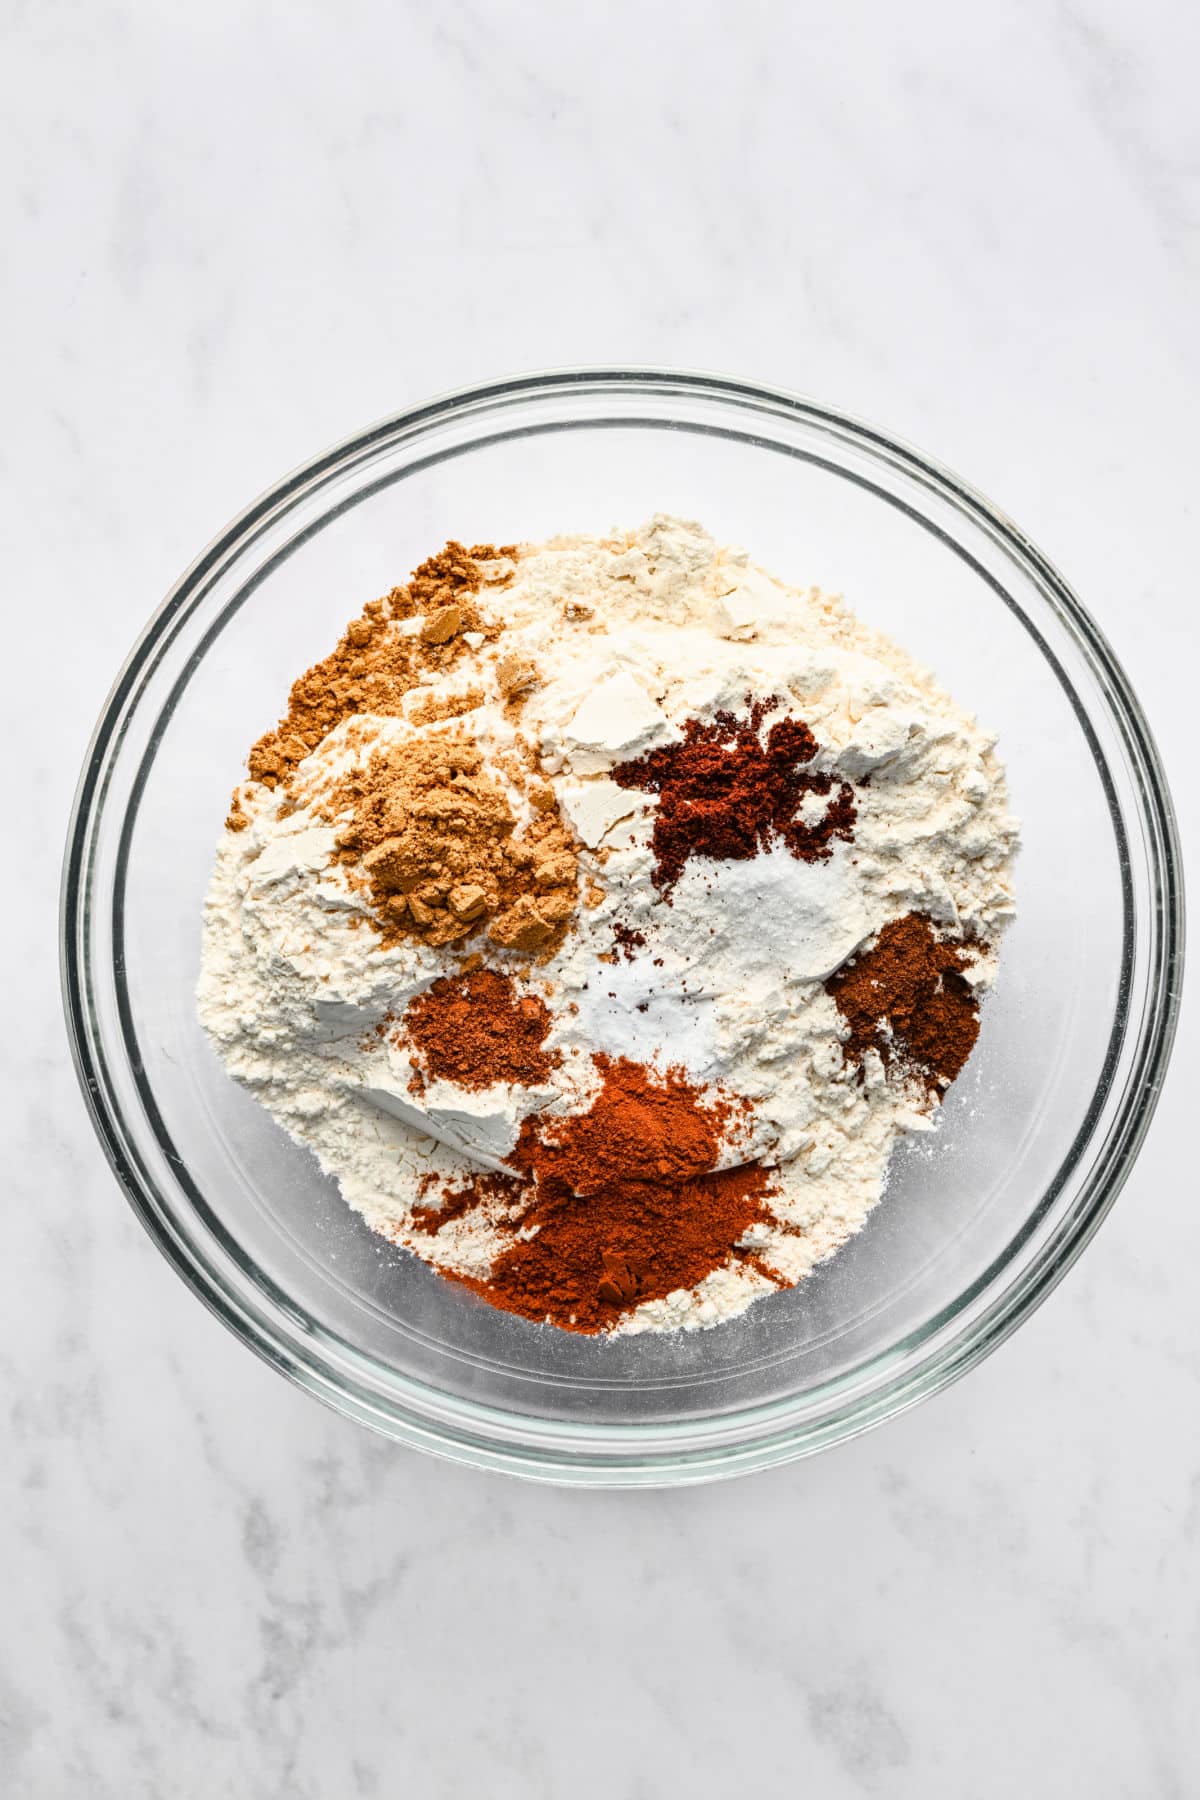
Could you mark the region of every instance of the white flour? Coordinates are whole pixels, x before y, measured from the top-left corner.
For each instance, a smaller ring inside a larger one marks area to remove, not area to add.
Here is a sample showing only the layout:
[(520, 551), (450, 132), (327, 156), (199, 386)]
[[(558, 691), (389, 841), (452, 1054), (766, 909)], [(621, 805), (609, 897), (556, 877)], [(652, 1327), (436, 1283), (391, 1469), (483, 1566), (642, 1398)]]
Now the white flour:
[[(534, 1108), (582, 1110), (596, 1087), (593, 1050), (674, 1066), (753, 1101), (754, 1133), (727, 1160), (758, 1154), (777, 1170), (772, 1222), (752, 1228), (763, 1262), (791, 1284), (859, 1228), (880, 1196), (897, 1135), (930, 1127), (937, 1106), (869, 1051), (860, 1070), (842, 1055), (846, 1026), (821, 982), (890, 921), (917, 911), (981, 944), (969, 977), (983, 988), (994, 978), (996, 942), (1012, 911), (1010, 869), (1016, 834), (992, 740), (892, 643), (860, 626), (836, 600), (784, 587), (693, 525), (662, 517), (626, 536), (524, 547), (511, 584), (482, 602), (507, 627), (496, 647), (480, 642), (457, 686), (483, 689), (484, 704), (443, 726), (374, 720), (363, 746), (337, 727), (297, 771), (293, 797), (308, 799), (376, 742), (452, 728), (495, 750), (513, 741), (494, 665), (518, 652), (541, 672), (519, 720), (581, 841), (581, 876), (605, 889), (600, 906), (582, 906), (561, 950), (542, 966), (488, 947), (488, 962), (526, 975), (545, 992), (563, 1062), (544, 1089), (461, 1090), (436, 1082), (416, 1101), (405, 1054), (372, 1033), (455, 961), (416, 942), (382, 949), (364, 902), (331, 858), (337, 830), (310, 804), (281, 817), (280, 794), (250, 783), (241, 791), (249, 827), (222, 836), (205, 917), (200, 1016), (225, 1065), (317, 1159), (374, 1227), (440, 1265), (484, 1277), (504, 1239), (476, 1212), (432, 1236), (410, 1228), (420, 1177), (502, 1166), (523, 1115)], [(824, 861), (803, 863), (781, 846), (741, 863), (689, 859), (667, 905), (651, 880), (653, 796), (615, 786), (613, 765), (679, 738), (684, 721), (743, 709), (752, 693), (807, 721), (821, 748), (813, 767), (858, 783), (855, 836)], [(618, 1326), (625, 1332), (717, 1323), (773, 1287), (764, 1275), (738, 1262), (691, 1289), (633, 1307)], [(647, 939), (632, 960), (609, 961), (617, 924)]]

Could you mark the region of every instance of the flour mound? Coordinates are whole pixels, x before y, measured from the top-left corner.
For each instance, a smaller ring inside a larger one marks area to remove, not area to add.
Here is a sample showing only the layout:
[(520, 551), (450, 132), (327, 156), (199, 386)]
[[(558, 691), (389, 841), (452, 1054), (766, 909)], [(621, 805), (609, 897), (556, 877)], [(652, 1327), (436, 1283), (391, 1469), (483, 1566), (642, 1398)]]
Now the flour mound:
[[(625, 1258), (598, 1263), (605, 1294), (580, 1300), (578, 1328), (632, 1333), (714, 1325), (806, 1274), (859, 1229), (880, 1197), (898, 1138), (933, 1128), (943, 1094), (974, 1044), (979, 998), (996, 978), (1000, 938), (1013, 913), (1012, 866), (1017, 836), (993, 739), (899, 648), (817, 589), (792, 589), (689, 522), (660, 516), (634, 531), (516, 546), (452, 546), (349, 626), (336, 653), (296, 682), (289, 714), (256, 745), (220, 841), (205, 911), (199, 1016), (225, 1066), (318, 1161), (377, 1232), (480, 1290), (545, 1217), (544, 1198), (514, 1185), (514, 1153), (537, 1125), (587, 1116), (617, 1062), (713, 1096), (727, 1110), (713, 1168), (763, 1170), (763, 1189), (716, 1267), (665, 1294)], [(491, 970), (538, 1009), (537, 1058), (497, 1055), (508, 1080), (435, 1074), (405, 1015), (437, 983)]]

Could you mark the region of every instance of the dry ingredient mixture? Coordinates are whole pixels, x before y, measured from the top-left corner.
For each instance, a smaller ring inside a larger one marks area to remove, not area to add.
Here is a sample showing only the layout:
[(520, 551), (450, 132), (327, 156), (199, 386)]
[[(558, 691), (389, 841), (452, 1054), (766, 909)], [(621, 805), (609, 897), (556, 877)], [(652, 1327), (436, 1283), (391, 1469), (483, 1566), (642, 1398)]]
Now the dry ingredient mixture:
[(296, 680), (285, 717), (253, 747), (221, 838), (206, 911), (199, 1010), (225, 1065), (316, 1158), (375, 1229), (510, 1314), (584, 1333), (634, 1332), (714, 1325), (803, 1276), (860, 1228), (881, 1194), (899, 1136), (929, 1129), (979, 1035), (979, 996), (995, 978), (999, 938), (1012, 914), (1011, 865), (1017, 838), (993, 741), (899, 649), (819, 591), (789, 589), (690, 522), (659, 516), (637, 531), (533, 545), (449, 545), (350, 624), (335, 651)]

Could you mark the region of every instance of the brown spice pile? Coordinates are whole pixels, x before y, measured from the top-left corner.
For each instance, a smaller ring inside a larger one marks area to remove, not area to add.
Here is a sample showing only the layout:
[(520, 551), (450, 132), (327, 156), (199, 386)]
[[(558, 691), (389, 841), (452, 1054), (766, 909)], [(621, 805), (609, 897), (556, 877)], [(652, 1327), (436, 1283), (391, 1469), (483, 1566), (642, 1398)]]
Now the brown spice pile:
[(920, 1069), (928, 1087), (935, 1092), (951, 1084), (964, 1066), (978, 1037), (978, 1002), (962, 971), (971, 960), (962, 947), (941, 940), (928, 916), (914, 913), (885, 924), (874, 947), (862, 953), (826, 980), (825, 987), (851, 1028), (844, 1053), (856, 1062), (873, 1047), (887, 1064), (896, 1050)]
[[(528, 1198), (520, 1223), (523, 1236), (498, 1257), (488, 1280), (453, 1275), (502, 1309), (584, 1334), (608, 1330), (633, 1306), (697, 1284), (734, 1260), (762, 1267), (741, 1241), (750, 1226), (764, 1215), (770, 1175), (759, 1163), (715, 1171), (722, 1128), (732, 1111), (728, 1102), (705, 1103), (705, 1096), (679, 1069), (660, 1074), (636, 1062), (596, 1055), (603, 1086), (585, 1114), (525, 1120), (512, 1160), (526, 1180), (507, 1185), (503, 1196), (515, 1207)], [(422, 1209), (418, 1228), (434, 1232), (478, 1203), (497, 1197), (496, 1177), (477, 1177), (447, 1197), (445, 1210)]]
[(456, 978), (441, 977), (407, 1007), (400, 1033), (416, 1053), (426, 1074), (472, 1090), (500, 1082), (530, 1086), (544, 1082), (561, 1060), (560, 1053), (543, 1048), (552, 1018), (540, 996), (519, 993), (512, 978), (482, 967)]
[[(493, 641), (500, 629), (484, 620), (472, 598), (485, 587), (503, 587), (511, 578), (511, 570), (495, 566), (517, 557), (517, 547), (476, 544), (469, 549), (454, 541), (415, 569), (409, 583), (365, 605), (361, 617), (350, 623), (334, 652), (301, 675), (291, 688), (287, 715), (252, 747), (248, 765), (251, 778), (271, 788), (287, 781), (294, 769), (340, 721), (357, 713), (398, 716), (403, 698), (426, 671), (447, 669), (463, 651), (462, 632), (481, 631)], [(395, 622), (424, 615), (424, 623), (418, 635), (399, 634)], [(228, 823), (235, 830), (244, 822), (236, 803)]]
[(572, 840), (548, 785), (534, 785), (529, 796), (539, 811), (519, 835), (505, 790), (485, 768), (481, 751), (464, 735), (447, 732), (380, 747), (363, 768), (345, 777), (321, 803), (334, 815), (351, 808), (354, 820), (339, 835), (339, 855), (350, 879), (368, 891), (385, 943), (414, 937), (435, 947), (460, 940), (486, 925), (488, 938), (499, 946), (524, 952), (546, 952), (560, 941), (577, 903), (577, 860)]
[[(748, 699), (748, 715), (743, 719), (722, 711), (710, 724), (693, 718), (685, 722), (683, 740), (614, 767), (611, 778), (621, 787), (659, 793), (652, 838), (656, 862), (654, 882), (669, 894), (690, 856), (724, 860), (748, 860), (780, 839), (797, 859), (812, 862), (830, 857), (835, 839), (851, 840), (857, 816), (852, 786), (806, 768), (819, 748), (807, 725), (791, 716), (778, 719), (761, 740), (762, 721), (779, 703)], [(810, 823), (801, 814), (802, 801), (810, 794), (827, 800), (822, 816)]]

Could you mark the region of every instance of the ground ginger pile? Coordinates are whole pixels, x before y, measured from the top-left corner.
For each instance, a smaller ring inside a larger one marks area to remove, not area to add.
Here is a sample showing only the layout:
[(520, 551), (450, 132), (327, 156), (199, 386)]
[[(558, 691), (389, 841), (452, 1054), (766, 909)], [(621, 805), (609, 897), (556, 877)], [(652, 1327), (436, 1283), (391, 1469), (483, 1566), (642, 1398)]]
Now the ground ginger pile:
[[(478, 632), (494, 639), (500, 631), (482, 616), (473, 598), (483, 589), (504, 587), (511, 579), (516, 546), (475, 545), (469, 548), (453, 541), (415, 570), (409, 582), (366, 604), (360, 617), (351, 622), (333, 652), (302, 674), (291, 687), (287, 714), (253, 746), (248, 759), (249, 778), (271, 789), (287, 783), (295, 769), (340, 722), (356, 714), (398, 716), (405, 696), (432, 672), (448, 670), (465, 649), (464, 632)], [(233, 830), (243, 827), (246, 820), (236, 796), (228, 823)], [(397, 623), (422, 617), (420, 629), (412, 634), (397, 631)]]
[[(465, 735), (440, 735), (384, 746), (322, 799), (327, 816), (353, 815), (338, 836), (338, 856), (351, 882), (369, 895), (384, 943), (414, 938), (436, 948), (482, 931), (500, 949), (549, 954), (560, 942), (577, 904), (578, 872), (573, 842), (548, 785), (536, 781), (527, 788), (535, 817), (520, 830), (504, 784), (484, 767), (484, 757)], [(503, 588), (510, 580), (517, 547), (451, 543), (416, 569), (408, 583), (367, 604), (331, 654), (306, 671), (292, 686), (287, 714), (253, 746), (248, 764), (251, 781), (288, 793), (297, 768), (338, 725), (355, 716), (402, 717), (424, 724), (456, 713), (478, 696), (467, 693), (448, 703), (431, 691), (424, 706), (408, 698), (434, 674), (445, 673), (475, 641), (498, 639), (503, 627), (479, 610), (480, 590)], [(518, 695), (534, 676), (517, 657), (501, 663), (502, 691)], [(243, 829), (248, 818), (236, 794), (227, 823), (232, 830)]]
[(354, 814), (339, 836), (339, 856), (351, 881), (366, 886), (385, 943), (415, 937), (435, 948), (466, 937), (485, 925), (488, 939), (503, 949), (540, 953), (557, 946), (575, 910), (578, 887), (577, 856), (550, 786), (537, 782), (528, 792), (535, 816), (520, 832), (504, 785), (485, 767), (482, 753), (464, 734), (444, 732), (383, 746), (339, 784), (327, 802), (332, 815)]

